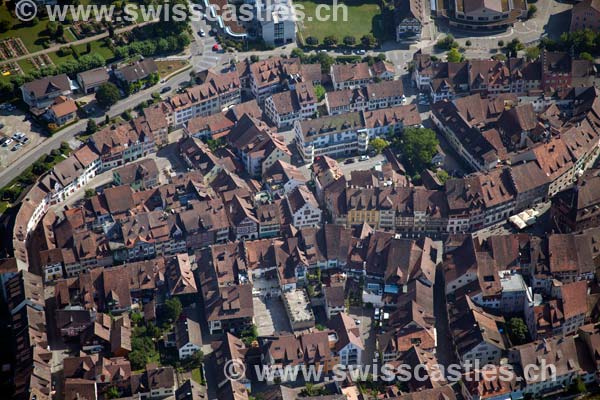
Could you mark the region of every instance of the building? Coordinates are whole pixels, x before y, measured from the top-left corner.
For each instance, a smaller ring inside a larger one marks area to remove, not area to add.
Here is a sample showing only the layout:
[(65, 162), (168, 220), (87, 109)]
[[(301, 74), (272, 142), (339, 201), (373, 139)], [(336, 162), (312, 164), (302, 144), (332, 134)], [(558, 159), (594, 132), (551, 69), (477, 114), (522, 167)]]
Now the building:
[(340, 285), (336, 285), (334, 286), (327, 286), (323, 288), (323, 292), (325, 301), (325, 309), (328, 319), (332, 319), (336, 315), (346, 312), (346, 305), (344, 287)]
[(291, 327), (294, 331), (299, 330), (304, 330), (315, 326), (315, 317), (312, 310), (309, 297), (303, 289), (298, 289), (296, 290), (288, 291), (283, 293), (282, 297)]
[(592, 170), (587, 172), (579, 178), (575, 187), (571, 188), (559, 193), (552, 198), (552, 204), (551, 213), (553, 221), (560, 227), (562, 232), (569, 232), (578, 231), (599, 226), (600, 224), (600, 170)]
[(202, 337), (200, 329), (200, 324), (191, 318), (186, 317), (181, 319), (175, 323), (174, 329), (176, 346), (180, 361), (190, 357), (195, 353), (201, 350), (202, 342)]
[(98, 68), (82, 72), (77, 74), (77, 81), (83, 93), (88, 94), (94, 93), (102, 84), (107, 83), (109, 79), (109, 75), (105, 67)]
[(333, 86), (335, 90), (352, 89), (364, 86), (374, 81), (374, 77), (371, 69), (367, 63), (357, 63), (353, 64), (334, 64), (331, 66), (330, 73)]
[(47, 112), (48, 119), (54, 123), (58, 126), (65, 125), (75, 121), (77, 118), (77, 114), (78, 108), (75, 102), (71, 99), (64, 96), (60, 96), (55, 99), (53, 104), (49, 108)]
[(46, 77), (29, 82), (24, 84), (21, 89), (23, 100), (30, 108), (35, 108), (43, 110), (54, 103), (55, 99), (61, 96), (70, 97), (72, 90), (70, 80), (66, 74)]
[(237, 71), (231, 71), (227, 73), (219, 74), (213, 72), (209, 70), (205, 78), (204, 83), (188, 88), (184, 92), (168, 98), (164, 103), (168, 120), (170, 125), (176, 127), (180, 127), (193, 118), (204, 117), (221, 112), (224, 108), (241, 103), (241, 84)]
[(311, 82), (301, 82), (296, 84), (294, 89), (289, 91), (274, 94), (267, 98), (265, 102), (265, 108), (267, 117), (279, 128), (293, 125), (297, 121), (308, 119), (314, 116), (317, 110), (317, 99)]
[(304, 185), (299, 185), (286, 196), (286, 201), (290, 215), (292, 216), (292, 223), (296, 228), (311, 227), (317, 227), (321, 224), (322, 212), (317, 201), (311, 191)]
[(359, 152), (366, 152), (368, 145), (368, 139), (360, 113), (355, 112), (341, 115), (320, 117), (321, 118), (304, 121), (297, 121), (294, 126), (295, 134), (295, 140), (299, 151), (305, 162), (310, 163), (318, 156), (346, 157)]
[(279, 0), (274, 2), (257, 2), (258, 11), (257, 12), (261, 17), (257, 24), (259, 28), (259, 34), (266, 43), (277, 46), (295, 42), (296, 38), (296, 27), (294, 9), (291, 0)]
[(152, 75), (158, 73), (158, 67), (154, 60), (150, 58), (146, 58), (144, 59), (119, 68), (114, 71), (116, 78), (120, 80), (120, 81), (129, 85), (142, 81), (148, 78)]
[(331, 317), (330, 322), (329, 320), (327, 326), (336, 333), (335, 350), (339, 356), (340, 365), (362, 365), (362, 353), (365, 349), (363, 341), (361, 337), (360, 330), (356, 323), (349, 315), (344, 312), (341, 312)]
[(420, 40), (423, 27), (425, 20), (424, 1), (420, 0), (412, 0), (408, 1), (401, 1), (397, 2), (394, 14), (396, 25), (396, 41), (416, 41)]
[(128, 164), (113, 171), (113, 181), (116, 186), (125, 185), (129, 186), (134, 190), (146, 190), (157, 186), (159, 182), (159, 172), (156, 163), (153, 159), (144, 159), (144, 160)]
[(455, 0), (453, 12), (451, 11), (445, 12), (445, 16), (448, 18), (450, 26), (465, 29), (483, 31), (505, 29), (511, 26), (518, 20), (527, 16), (527, 2), (523, 0), (516, 0), (508, 2), (498, 1), (489, 2), (481, 0)]
[(600, 28), (600, 4), (594, 0), (584, 0), (574, 4), (573, 8), (571, 10), (571, 17), (570, 30), (573, 32), (588, 29), (592, 31), (598, 31)]

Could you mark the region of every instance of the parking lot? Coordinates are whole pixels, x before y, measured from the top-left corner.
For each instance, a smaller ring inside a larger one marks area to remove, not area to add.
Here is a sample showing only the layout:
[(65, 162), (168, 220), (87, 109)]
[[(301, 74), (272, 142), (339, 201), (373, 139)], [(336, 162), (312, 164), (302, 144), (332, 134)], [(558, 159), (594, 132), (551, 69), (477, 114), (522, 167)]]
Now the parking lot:
[[(36, 124), (24, 113), (17, 109), (0, 109), (0, 141), (2, 141), (2, 145), (0, 145), (0, 169), (5, 168), (10, 165), (21, 156), (24, 148), (36, 146), (41, 143), (45, 138), (42, 134), (42, 129)], [(15, 135), (19, 135), (18, 141)]]

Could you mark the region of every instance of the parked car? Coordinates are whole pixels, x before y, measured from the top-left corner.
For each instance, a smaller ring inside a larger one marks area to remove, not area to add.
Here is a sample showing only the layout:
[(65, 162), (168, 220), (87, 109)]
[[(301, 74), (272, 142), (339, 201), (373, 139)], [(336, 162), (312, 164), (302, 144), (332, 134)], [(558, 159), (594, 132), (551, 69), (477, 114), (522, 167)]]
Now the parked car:
[(350, 159), (346, 159), (344, 163), (345, 164), (351, 164), (355, 162), (356, 160), (353, 158), (348, 158)]
[(8, 147), (13, 141), (13, 139), (11, 138), (6, 138), (6, 139), (2, 145), (4, 147)]
[(363, 49), (359, 49), (361, 50), (357, 50), (356, 49), (355, 54), (360, 55), (365, 55), (366, 53), (367, 52)]
[(206, 35), (205, 31), (202, 29), (200, 29), (198, 33), (200, 37), (205, 37)]
[(20, 149), (22, 146), (22, 144), (18, 143), (12, 148), (12, 151), (16, 151)]
[(363, 155), (360, 157), (360, 161), (365, 161), (370, 159), (371, 158), (367, 155)]
[(166, 93), (170, 91), (171, 91), (172, 88), (169, 86), (165, 86), (167, 87), (162, 88), (160, 92), (162, 93)]

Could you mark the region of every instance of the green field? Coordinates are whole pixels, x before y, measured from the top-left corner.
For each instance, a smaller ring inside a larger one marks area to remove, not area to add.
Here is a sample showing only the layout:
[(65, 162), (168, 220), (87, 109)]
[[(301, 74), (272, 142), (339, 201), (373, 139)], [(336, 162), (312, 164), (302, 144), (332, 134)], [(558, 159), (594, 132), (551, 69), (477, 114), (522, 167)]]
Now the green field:
[[(87, 54), (87, 44), (83, 44), (75, 46), (74, 47), (78, 54), (81, 56), (89, 54), (98, 54), (102, 56), (105, 60), (110, 61), (114, 58), (114, 53), (105, 45), (104, 40), (100, 40), (96, 41), (90, 42), (91, 48), (91, 52)], [(49, 55), (53, 62), (57, 65), (70, 60), (74, 60), (74, 55), (69, 55), (62, 57), (56, 53), (50, 53)]]
[[(382, 37), (383, 33), (383, 20), (380, 7), (379, 2), (372, 0), (356, 1), (356, 0), (340, 3), (348, 8), (347, 21), (343, 21), (343, 13), (341, 9), (338, 12), (336, 22), (328, 21), (317, 21), (316, 16), (316, 7), (320, 4), (324, 4), (331, 5), (331, 2), (322, 0), (303, 0), (294, 2), (305, 15), (301, 25), (300, 31), (304, 39), (309, 36), (316, 37), (321, 43), (326, 36), (332, 35), (336, 36), (341, 43), (345, 36), (354, 36), (358, 43), (363, 35), (370, 33), (374, 34), (378, 38)], [(333, 11), (329, 11), (321, 10), (321, 16), (327, 15), (326, 13), (333, 15)]]

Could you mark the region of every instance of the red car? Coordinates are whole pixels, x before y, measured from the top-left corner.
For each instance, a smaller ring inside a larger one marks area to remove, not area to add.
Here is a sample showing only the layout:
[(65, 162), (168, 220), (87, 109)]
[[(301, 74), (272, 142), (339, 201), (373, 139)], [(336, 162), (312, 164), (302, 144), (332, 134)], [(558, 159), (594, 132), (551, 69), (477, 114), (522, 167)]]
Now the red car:
[(219, 45), (220, 44), (215, 44), (212, 46), (212, 50), (216, 52), (220, 51), (221, 49)]

